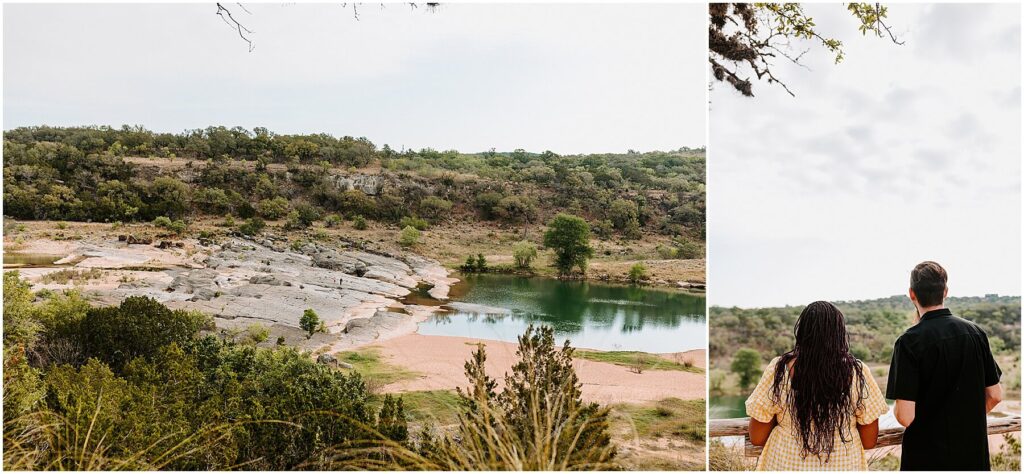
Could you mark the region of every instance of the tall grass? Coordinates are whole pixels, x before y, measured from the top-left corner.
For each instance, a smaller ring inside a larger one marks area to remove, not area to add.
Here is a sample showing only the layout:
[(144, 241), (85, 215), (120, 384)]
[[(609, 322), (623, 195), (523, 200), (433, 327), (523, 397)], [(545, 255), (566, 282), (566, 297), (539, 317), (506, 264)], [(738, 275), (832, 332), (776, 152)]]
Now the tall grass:
[(514, 470), (525, 471), (610, 470), (620, 467), (615, 463), (616, 447), (609, 439), (609, 409), (582, 402), (579, 383), (572, 365), (573, 349), (566, 344), (561, 350), (556, 349), (550, 327), (534, 330), (532, 326), (519, 338), (519, 361), (505, 377), (505, 388), (499, 394), (495, 390), (497, 383), (485, 371), (486, 354), (483, 345), (479, 346), (465, 366), (469, 387), (458, 391), (461, 407), (455, 427), (448, 432), (438, 433), (428, 428), (423, 430), (415, 440), (405, 443), (390, 441), (383, 436), (361, 446), (345, 445), (336, 447), (329, 453), (325, 465), (331, 469), (392, 470)]
[(462, 412), (453, 430), (446, 433), (438, 433), (426, 428), (414, 443), (399, 443), (380, 436), (361, 443), (353, 443), (332, 447), (325, 457), (322, 468), (342, 470), (511, 471), (549, 471), (614, 470), (619, 467), (614, 461), (616, 449), (612, 443), (596, 448), (587, 444), (587, 433), (603, 421), (582, 410), (563, 412), (558, 408), (568, 401), (557, 397), (548, 405), (541, 401), (542, 397), (533, 398), (527, 405), (529, 409), (526, 415), (534, 428), (526, 437), (505, 412), (478, 398), (478, 410)]
[(230, 437), (233, 425), (229, 424), (207, 427), (192, 433), (181, 431), (168, 434), (156, 440), (149, 445), (128, 455), (114, 455), (113, 434), (110, 429), (100, 429), (97, 422), (101, 417), (102, 403), (97, 403), (93, 413), (76, 412), (75, 417), (88, 417), (89, 423), (84, 426), (51, 411), (44, 410), (32, 412), (5, 422), (3, 438), (3, 462), (5, 470), (20, 471), (80, 471), (163, 470), (185, 459), (203, 456), (213, 446)]

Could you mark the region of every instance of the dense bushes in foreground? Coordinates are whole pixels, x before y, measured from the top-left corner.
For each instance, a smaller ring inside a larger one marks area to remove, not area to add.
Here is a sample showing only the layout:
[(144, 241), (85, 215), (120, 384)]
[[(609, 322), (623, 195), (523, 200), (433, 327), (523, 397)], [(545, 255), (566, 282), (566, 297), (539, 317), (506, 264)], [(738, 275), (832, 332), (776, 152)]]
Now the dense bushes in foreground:
[[(370, 411), (366, 389), (358, 374), (347, 375), (316, 364), (306, 355), (289, 348), (267, 349), (227, 342), (200, 333), (208, 321), (202, 314), (170, 310), (150, 298), (130, 297), (116, 307), (92, 308), (75, 294), (49, 296), (40, 304), (33, 303), (33, 295), (13, 272), (4, 275), (4, 403), (5, 441), (40, 451), (32, 463), (19, 468), (106, 469), (118, 468), (221, 469), (243, 466), (248, 469), (277, 470), (316, 465), (316, 453), (329, 446), (369, 437), (377, 417)], [(40, 428), (51, 425), (54, 433)]]
[(103, 470), (126, 469), (223, 470), (357, 469), (482, 470), (538, 469), (545, 470), (614, 468), (615, 447), (610, 441), (607, 409), (581, 401), (580, 385), (572, 365), (572, 348), (556, 348), (551, 328), (529, 329), (520, 339), (520, 361), (505, 378), (505, 388), (497, 393), (496, 382), (484, 370), (486, 355), (481, 346), (466, 365), (469, 388), (461, 392), (458, 426), (444, 431), (429, 426), (410, 436), (402, 399), (370, 394), (358, 372), (349, 374), (313, 362), (309, 355), (287, 347), (263, 348), (203, 335), (210, 322), (203, 314), (170, 309), (145, 297), (126, 298), (118, 307), (92, 307), (75, 293), (34, 295), (15, 271), (4, 274), (4, 468), (14, 470)]

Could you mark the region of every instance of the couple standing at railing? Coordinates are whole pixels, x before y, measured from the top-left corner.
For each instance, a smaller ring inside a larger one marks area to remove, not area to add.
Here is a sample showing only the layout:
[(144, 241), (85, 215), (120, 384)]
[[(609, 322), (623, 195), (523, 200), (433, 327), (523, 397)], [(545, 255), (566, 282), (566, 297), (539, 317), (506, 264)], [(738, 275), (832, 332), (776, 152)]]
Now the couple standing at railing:
[(878, 418), (889, 410), (885, 398), (895, 399), (894, 416), (904, 428), (901, 470), (950, 470), (973, 471), (990, 469), (986, 416), (1001, 399), (1000, 370), (991, 353), (987, 336), (977, 325), (953, 315), (943, 304), (947, 291), (947, 272), (936, 262), (922, 262), (911, 271), (909, 296), (918, 311), (916, 321), (895, 343), (885, 397), (870, 374), (869, 368), (850, 353), (843, 313), (833, 304), (821, 301), (810, 304), (802, 312), (796, 326), (796, 341), (794, 349), (771, 361), (746, 403), (751, 443), (764, 447), (756, 469), (778, 471), (799, 470), (868, 470), (864, 448), (874, 448), (878, 438)]

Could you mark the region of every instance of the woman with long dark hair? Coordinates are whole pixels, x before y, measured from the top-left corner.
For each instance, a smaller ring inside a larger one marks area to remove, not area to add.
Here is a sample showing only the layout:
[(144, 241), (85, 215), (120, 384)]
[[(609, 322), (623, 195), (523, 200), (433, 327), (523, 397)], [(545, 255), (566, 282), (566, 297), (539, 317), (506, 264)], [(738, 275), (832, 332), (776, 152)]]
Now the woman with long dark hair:
[(795, 326), (795, 345), (793, 349), (770, 362), (757, 386), (746, 402), (746, 411), (750, 417), (749, 434), (752, 443), (764, 447), (756, 469), (771, 471), (822, 470), (862, 471), (868, 469), (864, 449), (874, 447), (878, 433), (878, 418), (889, 410), (883, 396), (866, 365), (851, 355), (843, 313), (830, 302), (819, 301), (810, 304), (802, 312)]

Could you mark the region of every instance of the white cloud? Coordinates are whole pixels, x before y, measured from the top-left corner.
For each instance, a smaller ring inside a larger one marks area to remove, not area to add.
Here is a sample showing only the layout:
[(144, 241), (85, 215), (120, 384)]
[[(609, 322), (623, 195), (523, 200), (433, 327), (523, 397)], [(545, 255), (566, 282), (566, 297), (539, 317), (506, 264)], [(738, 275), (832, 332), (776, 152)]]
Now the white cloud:
[(358, 22), (341, 4), (248, 4), (251, 16), (234, 7), (234, 14), (255, 32), (256, 51), (247, 54), (245, 45), (215, 14), (212, 4), (141, 4), (19, 5), (4, 5), (4, 128), (38, 124), (143, 124), (153, 129), (173, 131), (216, 124), (266, 127), (279, 132), (317, 132), (361, 136), (390, 145), (474, 151), (522, 148), (566, 153), (661, 149), (703, 145), (705, 133), (704, 7), (700, 5), (444, 5), (436, 14), (402, 5), (363, 5)]
[(838, 5), (808, 5), (821, 30), (840, 38), (846, 47), (846, 61), (834, 66), (823, 51), (808, 55), (810, 70), (780, 63), (776, 72), (797, 94), (796, 99), (765, 83), (755, 83), (755, 99), (745, 98), (720, 85), (713, 87), (709, 147), (709, 299), (712, 304), (751, 306), (806, 303), (818, 299), (836, 300), (880, 297), (905, 292), (908, 269), (923, 259), (935, 259), (949, 268), (953, 295), (1020, 294), (1020, 42), (1007, 44), (1005, 38), (1019, 38), (1019, 5), (960, 6), (890, 5), (890, 21), (907, 42), (904, 46), (857, 33), (854, 20)]

